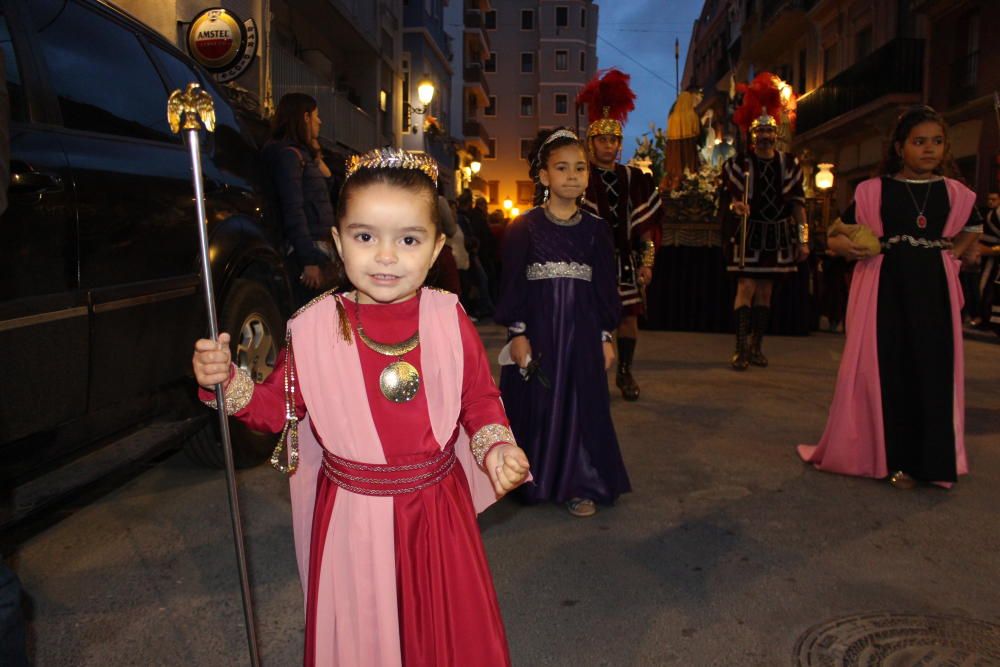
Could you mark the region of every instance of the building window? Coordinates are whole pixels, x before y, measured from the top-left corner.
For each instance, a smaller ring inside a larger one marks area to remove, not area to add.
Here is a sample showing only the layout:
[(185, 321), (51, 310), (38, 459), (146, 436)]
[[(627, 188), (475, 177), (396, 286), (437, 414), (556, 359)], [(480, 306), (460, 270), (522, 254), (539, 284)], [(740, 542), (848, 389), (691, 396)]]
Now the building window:
[(833, 76), (836, 70), (837, 44), (835, 43), (823, 49), (823, 77), (824, 83), (829, 81)]
[(488, 196), (490, 203), (497, 203), (499, 200), (499, 180), (491, 180), (487, 182), (488, 192)]
[(568, 95), (564, 93), (556, 93), (554, 100), (554, 113), (558, 115), (564, 115), (568, 113)]
[(534, 73), (534, 52), (521, 52), (521, 73)]
[(555, 18), (557, 27), (568, 27), (568, 7), (564, 6), (557, 6), (555, 9)]
[(497, 23), (497, 10), (490, 10), (485, 13), (484, 18), (484, 25), (485, 29), (490, 30), (495, 30)]
[(581, 51), (579, 55), (579, 68), (580, 72), (586, 72), (586, 51)]
[(490, 51), (488, 58), (484, 62), (484, 72), (489, 73), (496, 73), (496, 52)]
[(531, 157), (531, 151), (535, 140), (530, 138), (520, 138), (520, 157), (526, 160)]
[(535, 188), (534, 182), (529, 180), (525, 181), (518, 180), (517, 183), (517, 204), (522, 207), (532, 205), (534, 200)]
[(586, 8), (582, 8), (580, 15), (580, 28), (586, 28), (587, 24), (587, 12)]
[(534, 96), (520, 96), (520, 113), (521, 117), (534, 116)]
[(555, 50), (555, 70), (560, 71), (564, 71), (568, 70), (568, 50)]
[(487, 152), (484, 159), (496, 159), (497, 156), (496, 151), (496, 138), (491, 138), (487, 140)]
[(872, 27), (868, 26), (855, 34), (855, 63), (859, 62), (865, 59), (872, 51)]
[(521, 30), (534, 30), (534, 10), (528, 9), (523, 9), (521, 12)]
[(491, 117), (496, 115), (496, 96), (491, 95), (488, 99), (489, 99), (489, 104), (484, 108), (483, 112), (484, 116), (489, 116)]

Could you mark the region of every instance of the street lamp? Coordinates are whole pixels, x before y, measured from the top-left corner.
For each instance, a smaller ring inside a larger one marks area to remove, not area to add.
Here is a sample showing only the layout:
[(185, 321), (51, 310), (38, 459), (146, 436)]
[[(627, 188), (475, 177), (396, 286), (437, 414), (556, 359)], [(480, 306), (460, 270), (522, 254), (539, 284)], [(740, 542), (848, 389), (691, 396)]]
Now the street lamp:
[(422, 115), (427, 113), (429, 105), (433, 99), (435, 92), (434, 84), (428, 79), (424, 79), (418, 84), (417, 93), (418, 100), (422, 106), (416, 107), (406, 102), (407, 118), (407, 124), (411, 125), (412, 114), (416, 113)]
[(519, 208), (515, 207), (511, 207), (509, 211), (510, 215), (511, 218), (515, 218), (519, 216), (520, 212)]
[[(425, 79), (418, 84), (418, 98), (421, 104), (426, 108), (432, 102), (435, 92), (435, 88), (432, 82), (426, 79)], [(424, 109), (420, 111), (414, 110), (418, 113), (424, 113)]]
[(831, 170), (835, 166), (831, 163), (821, 163), (816, 166), (819, 170), (815, 176), (815, 185), (821, 191), (823, 199), (822, 218), (824, 231), (828, 227), (830, 210), (831, 190), (834, 184), (834, 175)]
[(502, 205), (504, 209), (510, 212), (513, 206), (513, 201), (509, 198), (511, 197), (506, 197), (503, 201)]
[(834, 185), (834, 175), (831, 170), (835, 166), (831, 163), (821, 163), (817, 165), (819, 170), (815, 176), (815, 181), (816, 187), (823, 191), (829, 190)]
[(473, 175), (477, 175), (481, 169), (481, 163), (477, 160), (472, 160), (469, 166)]

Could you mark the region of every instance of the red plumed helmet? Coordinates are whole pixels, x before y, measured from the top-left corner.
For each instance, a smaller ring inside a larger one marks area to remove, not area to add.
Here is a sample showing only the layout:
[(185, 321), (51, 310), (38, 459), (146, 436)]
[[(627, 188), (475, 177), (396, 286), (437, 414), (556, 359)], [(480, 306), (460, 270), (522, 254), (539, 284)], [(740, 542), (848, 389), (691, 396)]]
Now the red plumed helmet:
[(778, 79), (774, 74), (765, 71), (760, 73), (748, 84), (739, 84), (736, 91), (743, 94), (743, 102), (733, 115), (733, 122), (746, 133), (750, 131), (753, 121), (766, 114), (775, 119), (780, 119), (783, 109), (780, 90), (777, 84)]
[(605, 134), (622, 136), (622, 126), (627, 119), (628, 115), (635, 107), (634, 101), (636, 97), (630, 86), (630, 75), (614, 68), (597, 72), (592, 80), (581, 90), (576, 99), (577, 104), (586, 104), (590, 125), (588, 129), (588, 137)]

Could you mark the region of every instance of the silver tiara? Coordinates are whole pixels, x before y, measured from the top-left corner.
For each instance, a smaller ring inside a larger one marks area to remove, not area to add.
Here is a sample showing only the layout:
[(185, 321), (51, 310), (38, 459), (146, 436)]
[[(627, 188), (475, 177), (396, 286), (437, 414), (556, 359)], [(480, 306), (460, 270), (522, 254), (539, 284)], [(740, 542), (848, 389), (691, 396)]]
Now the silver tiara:
[(548, 136), (542, 144), (542, 147), (555, 140), (562, 138), (568, 138), (573, 140), (579, 142), (579, 137), (573, 132), (567, 129), (560, 129)]
[(345, 181), (360, 169), (377, 169), (396, 168), (418, 170), (427, 175), (437, 186), (438, 168), (436, 161), (427, 154), (411, 152), (403, 149), (386, 147), (374, 149), (362, 154), (351, 156), (347, 163), (346, 176)]

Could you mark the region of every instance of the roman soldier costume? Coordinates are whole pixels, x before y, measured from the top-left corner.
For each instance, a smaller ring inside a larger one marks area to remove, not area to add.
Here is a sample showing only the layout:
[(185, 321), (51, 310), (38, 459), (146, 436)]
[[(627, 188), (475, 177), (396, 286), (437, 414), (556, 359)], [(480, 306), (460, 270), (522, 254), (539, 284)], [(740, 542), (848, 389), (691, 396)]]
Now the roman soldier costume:
[[(618, 288), (623, 307), (623, 317), (636, 317), (644, 312), (644, 288), (638, 280), (639, 267), (653, 267), (656, 252), (661, 236), (661, 198), (651, 176), (636, 168), (616, 162), (609, 170), (592, 163), (588, 185), (581, 207), (606, 221), (613, 230)], [(606, 135), (622, 138), (623, 125), (634, 106), (635, 95), (629, 85), (629, 76), (618, 70), (612, 69), (596, 75), (577, 97), (577, 103), (586, 104), (590, 123), (587, 130), (588, 150), (592, 150), (591, 142), (594, 137)], [(636, 338), (619, 336), (616, 382), (626, 400), (637, 400), (639, 388), (631, 373), (636, 343)]]
[[(795, 207), (805, 207), (802, 171), (797, 158), (790, 153), (774, 150), (771, 158), (763, 158), (752, 149), (746, 156), (734, 156), (724, 163), (722, 202), (726, 211), (724, 233), (727, 270), (742, 278), (773, 280), (797, 271), (799, 246), (808, 243), (808, 227), (795, 219)], [(744, 101), (734, 114), (733, 121), (749, 134), (751, 145), (756, 144), (758, 135), (767, 130), (777, 133), (779, 126), (776, 116), (781, 113), (782, 105), (778, 91), (769, 85), (760, 85), (756, 79), (744, 92)], [(731, 360), (734, 369), (745, 370), (750, 364), (764, 367), (769, 363), (761, 350), (763, 336), (768, 324), (770, 309), (769, 303), (750, 306), (745, 305), (735, 309), (737, 329), (736, 349)], [(750, 211), (745, 219), (731, 211), (734, 202), (747, 202)], [(758, 79), (768, 82), (774, 77), (764, 72)]]

